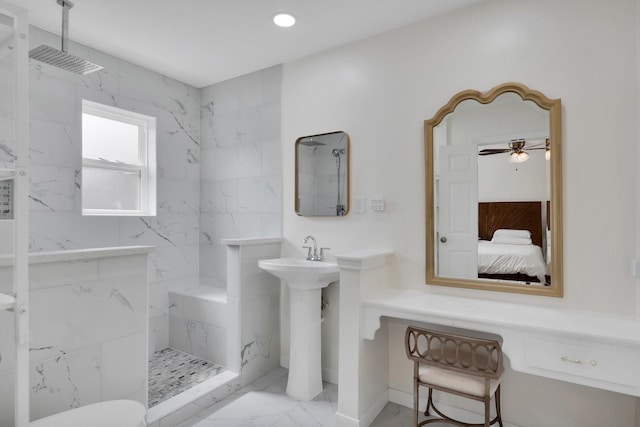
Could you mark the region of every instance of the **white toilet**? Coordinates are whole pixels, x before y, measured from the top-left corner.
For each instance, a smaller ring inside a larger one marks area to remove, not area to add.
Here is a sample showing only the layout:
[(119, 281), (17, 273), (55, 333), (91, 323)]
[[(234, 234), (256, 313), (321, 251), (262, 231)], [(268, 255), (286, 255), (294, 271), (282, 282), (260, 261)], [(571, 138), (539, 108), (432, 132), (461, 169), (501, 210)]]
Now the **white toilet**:
[(113, 400), (91, 404), (42, 418), (29, 424), (33, 427), (117, 427), (146, 427), (146, 411), (144, 406), (140, 403), (136, 401), (126, 400)]

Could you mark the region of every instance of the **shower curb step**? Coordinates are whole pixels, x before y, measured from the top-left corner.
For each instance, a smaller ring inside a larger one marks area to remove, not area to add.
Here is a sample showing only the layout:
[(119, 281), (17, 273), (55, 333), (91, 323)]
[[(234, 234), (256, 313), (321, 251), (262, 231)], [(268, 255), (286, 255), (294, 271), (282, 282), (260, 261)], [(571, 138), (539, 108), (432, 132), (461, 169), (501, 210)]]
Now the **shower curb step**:
[(203, 382), (175, 396), (168, 399), (149, 409), (147, 413), (147, 422), (150, 427), (158, 426), (160, 422), (164, 423), (171, 419), (171, 425), (177, 424), (195, 415), (217, 401), (234, 392), (236, 388), (240, 388), (239, 379), (239, 375), (230, 371), (224, 371), (214, 377)]

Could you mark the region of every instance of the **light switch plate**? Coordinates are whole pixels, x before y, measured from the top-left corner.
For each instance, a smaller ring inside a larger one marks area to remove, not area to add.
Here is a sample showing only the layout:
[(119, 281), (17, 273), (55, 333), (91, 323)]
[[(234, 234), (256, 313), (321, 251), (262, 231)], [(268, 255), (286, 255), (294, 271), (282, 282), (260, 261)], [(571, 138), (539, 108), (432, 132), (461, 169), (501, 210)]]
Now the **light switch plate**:
[(383, 212), (385, 209), (385, 203), (384, 196), (380, 195), (376, 195), (378, 196), (371, 196), (370, 199), (370, 206), (372, 211), (377, 212)]

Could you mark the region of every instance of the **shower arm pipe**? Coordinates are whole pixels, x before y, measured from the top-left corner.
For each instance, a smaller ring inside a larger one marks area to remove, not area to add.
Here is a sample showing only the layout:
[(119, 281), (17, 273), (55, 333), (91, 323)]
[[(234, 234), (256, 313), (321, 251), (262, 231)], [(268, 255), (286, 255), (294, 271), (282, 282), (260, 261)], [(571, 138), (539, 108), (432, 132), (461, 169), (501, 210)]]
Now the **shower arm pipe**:
[(341, 164), (339, 155), (336, 159), (337, 161), (337, 204), (339, 205), (341, 204), (340, 177)]
[(69, 10), (75, 5), (71, 1), (65, 0), (57, 0), (57, 2), (62, 8), (62, 28), (61, 35), (62, 40), (61, 43), (61, 49), (63, 52), (67, 52), (67, 48), (69, 32)]

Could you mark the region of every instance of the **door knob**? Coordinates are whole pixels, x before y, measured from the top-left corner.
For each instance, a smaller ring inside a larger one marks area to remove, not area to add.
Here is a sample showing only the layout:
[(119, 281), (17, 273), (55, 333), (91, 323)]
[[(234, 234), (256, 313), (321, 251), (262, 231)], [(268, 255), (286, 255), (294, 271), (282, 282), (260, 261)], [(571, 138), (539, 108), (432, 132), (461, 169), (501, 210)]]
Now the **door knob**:
[(441, 237), (440, 240), (442, 243), (446, 243), (447, 242), (447, 238), (445, 237)]

